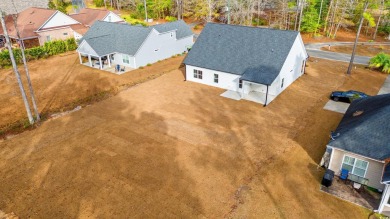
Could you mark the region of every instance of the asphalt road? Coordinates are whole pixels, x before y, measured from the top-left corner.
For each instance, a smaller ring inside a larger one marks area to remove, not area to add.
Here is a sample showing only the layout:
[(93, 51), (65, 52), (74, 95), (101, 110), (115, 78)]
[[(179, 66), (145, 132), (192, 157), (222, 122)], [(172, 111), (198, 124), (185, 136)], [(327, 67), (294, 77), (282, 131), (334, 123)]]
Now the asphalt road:
[[(340, 53), (324, 51), (319, 48), (323, 47), (332, 46), (349, 45), (353, 45), (353, 42), (331, 42), (327, 43), (317, 43), (305, 44), (306, 49), (309, 55), (309, 56), (314, 57), (320, 58), (345, 62), (350, 62), (351, 56), (351, 54)], [(371, 57), (363, 56), (355, 56), (354, 61), (355, 64), (360, 64), (367, 65)], [(377, 42), (370, 43), (364, 42), (366, 43), (359, 43), (359, 45), (365, 44), (374, 45), (390, 45), (390, 43), (375, 43)]]

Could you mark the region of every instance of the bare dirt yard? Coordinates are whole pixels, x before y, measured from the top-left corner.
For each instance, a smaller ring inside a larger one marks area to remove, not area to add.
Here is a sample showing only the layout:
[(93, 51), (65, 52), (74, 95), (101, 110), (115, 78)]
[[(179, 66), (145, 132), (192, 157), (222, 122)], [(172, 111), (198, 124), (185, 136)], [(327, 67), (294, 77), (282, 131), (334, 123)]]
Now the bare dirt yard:
[[(112, 97), (65, 116), (47, 121), (37, 128), (0, 142), (0, 211), (25, 218), (246, 218), (367, 218), (369, 211), (321, 192), (319, 188), (323, 172), (317, 165), (323, 153), (331, 131), (337, 126), (343, 115), (321, 109), (327, 101), (330, 91), (338, 89), (356, 89), (375, 95), (387, 76), (358, 66), (350, 77), (345, 75), (347, 64), (321, 60), (311, 61), (306, 73), (266, 107), (252, 102), (227, 99), (219, 96), (225, 90), (185, 81), (181, 70), (175, 70), (158, 78), (130, 88)], [(109, 81), (97, 74), (97, 79)], [(78, 89), (84, 85), (75, 82)]]
[[(129, 86), (151, 79), (178, 68), (183, 59), (182, 56), (168, 59), (154, 64), (143, 69), (136, 70), (120, 75), (115, 74), (88, 67), (80, 64), (77, 53), (73, 52), (56, 56), (43, 60), (29, 62), (29, 69), (39, 109), (43, 115), (64, 110), (69, 110), (77, 106), (92, 102), (107, 95), (113, 94)], [(12, 124), (27, 117), (15, 76), (12, 69), (0, 69), (0, 131), (7, 128)], [(19, 67), (23, 76), (24, 75), (23, 66)], [(25, 83), (25, 88), (27, 91), (27, 83)]]
[[(357, 55), (366, 56), (374, 56), (381, 52), (383, 52), (389, 54), (390, 54), (390, 46), (386, 45), (369, 45), (369, 43), (368, 43), (364, 45), (358, 45), (356, 49), (356, 53)], [(334, 52), (345, 53), (351, 54), (353, 49), (353, 48), (352, 44), (351, 46), (332, 46), (330, 49), (330, 51)], [(321, 50), (328, 51), (329, 51), (329, 48), (327, 47), (322, 47)]]

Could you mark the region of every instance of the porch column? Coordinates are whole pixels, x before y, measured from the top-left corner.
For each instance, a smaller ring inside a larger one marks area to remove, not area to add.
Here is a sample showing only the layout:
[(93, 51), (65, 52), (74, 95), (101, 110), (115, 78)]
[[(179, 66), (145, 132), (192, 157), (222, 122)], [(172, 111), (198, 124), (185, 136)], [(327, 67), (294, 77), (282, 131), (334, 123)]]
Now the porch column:
[(80, 62), (80, 64), (83, 64), (81, 55), (82, 54), (78, 53)]
[(92, 56), (88, 55), (88, 59), (90, 67), (92, 67), (92, 64), (91, 57)]
[(110, 68), (111, 66), (111, 64), (110, 55), (107, 55), (108, 65)]
[(102, 65), (102, 61), (100, 56), (99, 59), (99, 65), (100, 69), (103, 69)]

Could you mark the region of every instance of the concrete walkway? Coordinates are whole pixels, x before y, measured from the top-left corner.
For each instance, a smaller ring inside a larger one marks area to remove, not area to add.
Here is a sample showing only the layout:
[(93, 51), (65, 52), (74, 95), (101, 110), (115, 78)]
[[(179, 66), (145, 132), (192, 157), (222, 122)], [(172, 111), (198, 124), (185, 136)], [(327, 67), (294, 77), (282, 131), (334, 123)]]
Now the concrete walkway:
[[(315, 43), (305, 44), (306, 49), (309, 55), (309, 56), (314, 57), (331, 60), (346, 62), (349, 62), (351, 58), (351, 54), (339, 53), (329, 51), (325, 51), (321, 50), (322, 47), (335, 46), (352, 45), (355, 43), (351, 42), (328, 42), (326, 43)], [(370, 59), (370, 57), (364, 56), (355, 56), (354, 63), (356, 64), (360, 64), (367, 65)], [(389, 43), (385, 42), (371, 42), (373, 43), (365, 42), (361, 42), (357, 44), (360, 45), (390, 45), (390, 41)]]
[(390, 93), (390, 75), (389, 75), (382, 86), (378, 93), (378, 95), (382, 94), (386, 94)]

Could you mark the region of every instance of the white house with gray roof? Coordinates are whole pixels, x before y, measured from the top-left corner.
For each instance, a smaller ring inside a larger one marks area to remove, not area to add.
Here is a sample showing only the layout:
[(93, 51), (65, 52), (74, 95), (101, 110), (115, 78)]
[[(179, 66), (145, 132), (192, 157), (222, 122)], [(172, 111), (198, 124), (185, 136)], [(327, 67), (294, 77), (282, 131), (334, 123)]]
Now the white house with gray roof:
[(336, 175), (339, 175), (343, 169), (348, 172), (348, 179), (355, 183), (355, 187), (363, 185), (383, 191), (381, 202), (377, 209), (379, 212), (390, 216), (390, 122), (390, 94), (385, 94), (364, 98), (358, 99), (352, 102), (345, 114), (336, 130), (333, 132), (332, 137), (327, 146), (327, 150), (324, 155), (325, 167), (334, 171)]
[(113, 65), (123, 67), (134, 69), (154, 63), (160, 60), (166, 59), (174, 55), (186, 52), (193, 44), (193, 34), (190, 27), (182, 20), (173, 22), (146, 27), (140, 26), (133, 26), (128, 24), (99, 21), (95, 22), (81, 40), (77, 51), (80, 57), (80, 63), (84, 63), (82, 57), (88, 57), (88, 65), (102, 69), (109, 68)]
[(194, 45), (184, 61), (186, 68), (186, 80), (229, 90), (221, 95), (235, 99), (244, 99), (264, 104), (268, 104), (292, 83), (304, 73), (306, 59), (308, 58), (302, 39), (299, 32), (242, 26), (212, 23), (208, 23), (205, 27)]

